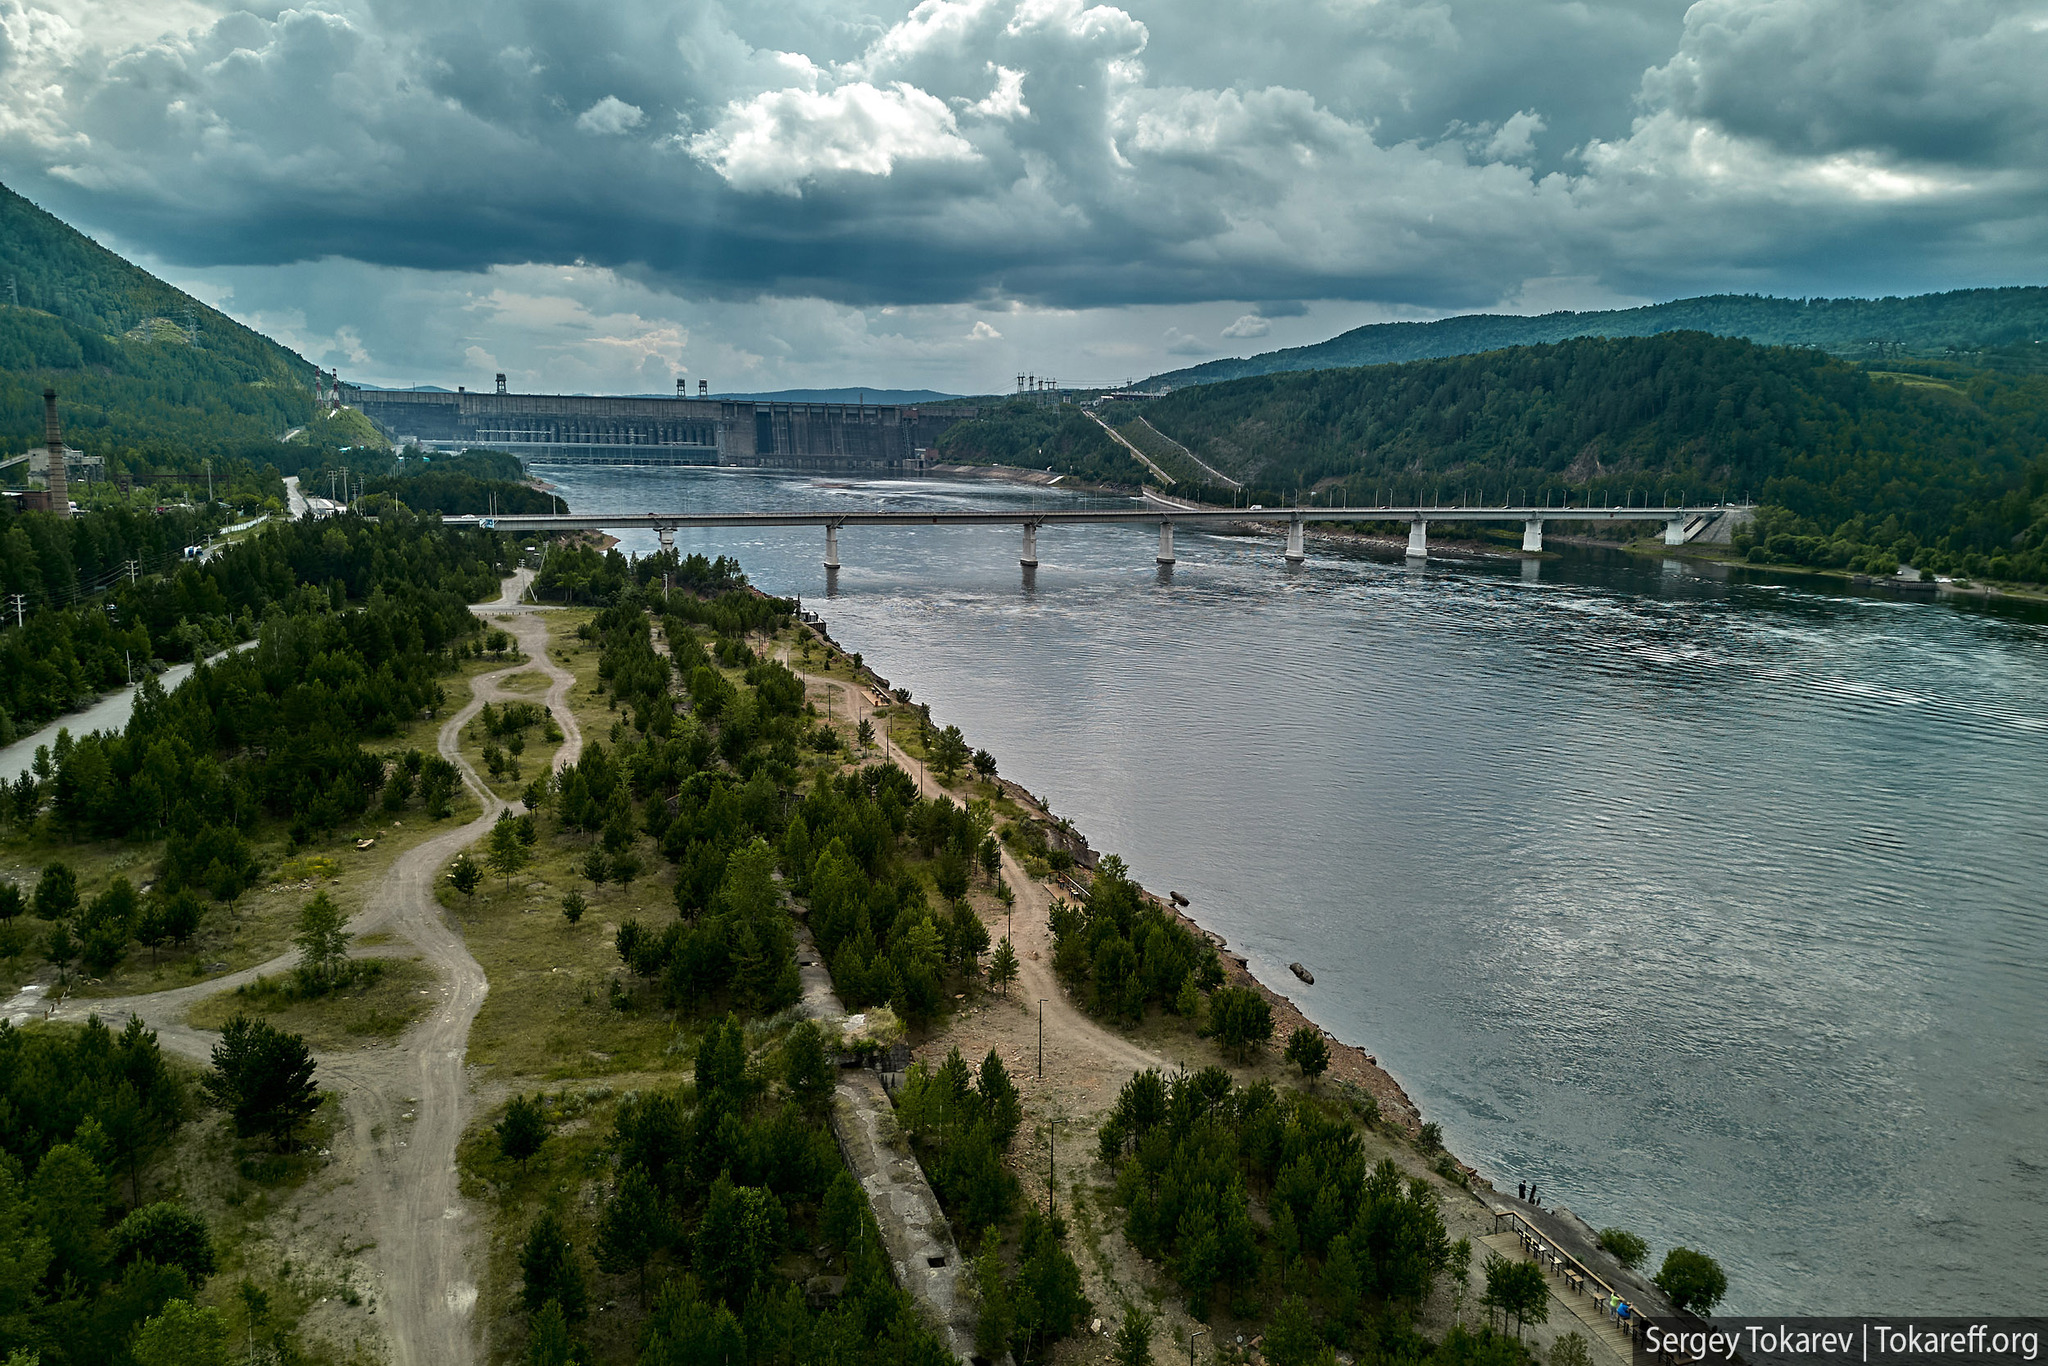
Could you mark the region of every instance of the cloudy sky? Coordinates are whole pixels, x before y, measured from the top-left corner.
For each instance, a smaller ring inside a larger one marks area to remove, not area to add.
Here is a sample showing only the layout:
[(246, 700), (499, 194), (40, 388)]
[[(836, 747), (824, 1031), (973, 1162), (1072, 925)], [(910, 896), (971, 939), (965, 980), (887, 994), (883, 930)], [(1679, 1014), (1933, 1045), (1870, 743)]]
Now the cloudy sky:
[(232, 8), (202, 0), (0, 0), (0, 181), (350, 379), (485, 384), (497, 369), (528, 389), (665, 391), (679, 375), (727, 390), (853, 383), (988, 392), (1022, 371), (1097, 382), (1323, 338), (1364, 321), (1617, 305), (1716, 291), (1870, 295), (2048, 279), (2048, 0), (1121, 0), (750, 0), (337, 0)]

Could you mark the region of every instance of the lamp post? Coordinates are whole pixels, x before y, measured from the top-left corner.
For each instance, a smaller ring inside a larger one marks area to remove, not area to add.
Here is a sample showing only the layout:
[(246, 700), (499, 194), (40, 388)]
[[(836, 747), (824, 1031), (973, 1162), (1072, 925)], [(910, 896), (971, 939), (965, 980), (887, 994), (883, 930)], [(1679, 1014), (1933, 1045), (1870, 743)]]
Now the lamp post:
[(1190, 1366), (1194, 1366), (1195, 1358), (1195, 1340), (1199, 1337), (1208, 1334), (1209, 1330), (1205, 1329), (1195, 1329), (1190, 1332), (1189, 1341), (1189, 1360)]

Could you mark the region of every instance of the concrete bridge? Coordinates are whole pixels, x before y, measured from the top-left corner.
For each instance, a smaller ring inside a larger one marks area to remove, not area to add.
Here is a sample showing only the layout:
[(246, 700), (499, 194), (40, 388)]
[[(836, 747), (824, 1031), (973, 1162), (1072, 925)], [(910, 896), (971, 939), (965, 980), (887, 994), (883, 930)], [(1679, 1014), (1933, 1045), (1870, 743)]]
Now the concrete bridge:
[(1709, 533), (1731, 514), (1749, 512), (1748, 507), (1729, 504), (1674, 507), (1531, 507), (1411, 506), (1218, 509), (1206, 507), (1158, 504), (1127, 509), (994, 509), (873, 512), (614, 513), (446, 517), (445, 525), (541, 534), (595, 530), (653, 529), (665, 550), (673, 548), (673, 534), (680, 529), (721, 528), (818, 527), (825, 531), (825, 568), (839, 568), (838, 532), (842, 527), (1018, 526), (1022, 533), (1021, 565), (1037, 567), (1037, 533), (1042, 526), (1157, 525), (1159, 529), (1158, 565), (1174, 564), (1173, 536), (1175, 525), (1215, 528), (1246, 523), (1274, 523), (1287, 527), (1286, 560), (1297, 565), (1305, 559), (1303, 536), (1306, 523), (1406, 523), (1409, 528), (1407, 555), (1421, 559), (1428, 555), (1427, 533), (1431, 522), (1522, 522), (1524, 551), (1541, 552), (1545, 525), (1552, 522), (1583, 523), (1664, 522), (1666, 545), (1681, 545)]

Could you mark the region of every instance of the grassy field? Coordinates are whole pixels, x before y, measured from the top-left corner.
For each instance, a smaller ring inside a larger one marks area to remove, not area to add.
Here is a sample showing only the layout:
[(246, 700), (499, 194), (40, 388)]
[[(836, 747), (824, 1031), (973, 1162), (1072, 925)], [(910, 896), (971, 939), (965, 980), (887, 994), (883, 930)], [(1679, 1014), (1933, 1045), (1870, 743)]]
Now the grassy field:
[(321, 997), (306, 999), (294, 993), (289, 975), (267, 978), (206, 999), (187, 1012), (186, 1023), (196, 1028), (219, 1030), (234, 1014), (243, 1013), (304, 1037), (315, 1051), (332, 1052), (392, 1041), (435, 1003), (439, 996), (436, 976), (415, 958), (377, 958), (363, 960), (361, 980)]
[[(480, 806), (464, 789), (456, 791), (449, 816), (436, 821), (423, 814), (416, 796), (403, 812), (392, 816), (373, 805), (363, 816), (303, 848), (292, 849), (282, 829), (273, 825), (252, 832), (252, 846), (263, 877), (232, 904), (208, 900), (199, 933), (185, 947), (133, 951), (113, 971), (94, 979), (73, 968), (71, 994), (82, 998), (139, 994), (202, 981), (268, 961), (289, 948), (301, 907), (318, 891), (325, 891), (350, 914), (356, 913), (400, 853), (439, 831), (474, 818)], [(47, 863), (61, 860), (77, 872), (81, 903), (88, 902), (118, 876), (143, 889), (156, 878), (162, 841), (73, 844), (57, 836), (45, 815), (32, 829), (11, 828), (0, 844), (0, 875), (30, 889)], [(444, 715), (467, 699), (470, 679), (504, 664), (473, 660), (444, 677), (447, 698), (439, 715), (418, 720), (369, 746), (374, 752), (398, 754), (415, 747), (431, 754)], [(0, 932), (0, 986), (9, 989), (50, 969), (40, 957), (49, 926), (28, 916)], [(356, 849), (358, 840), (375, 837), (369, 850)]]

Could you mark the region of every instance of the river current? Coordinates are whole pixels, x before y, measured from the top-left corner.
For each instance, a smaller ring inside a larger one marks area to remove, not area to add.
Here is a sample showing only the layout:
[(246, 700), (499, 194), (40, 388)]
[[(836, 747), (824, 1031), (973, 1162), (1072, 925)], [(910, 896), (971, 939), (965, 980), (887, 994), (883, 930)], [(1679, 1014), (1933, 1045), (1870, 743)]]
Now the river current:
[[(1374, 1051), (1461, 1155), (1508, 1189), (1525, 1179), (1593, 1224), (1631, 1227), (1662, 1250), (1683, 1243), (1724, 1262), (1732, 1312), (2037, 1313), (2048, 1260), (2048, 617), (1837, 593), (1809, 584), (1573, 550), (1539, 564), (1451, 557), (1420, 566), (1311, 539), (1307, 566), (1287, 570), (1275, 539), (1177, 532), (1178, 566), (1159, 572), (1150, 528), (1044, 528), (1035, 583), (1024, 585), (1013, 529), (843, 529), (841, 570), (828, 590), (817, 529), (679, 534), (679, 549), (737, 555), (756, 584), (822, 611), (835, 638), (924, 702), (1157, 890), (1179, 889), (1260, 975), (1340, 1038)], [(1071, 505), (1076, 496), (978, 481), (849, 481), (715, 470), (551, 470), (575, 511), (736, 510)], [(1294, 982), (1290, 960), (1314, 970), (1315, 987)]]

